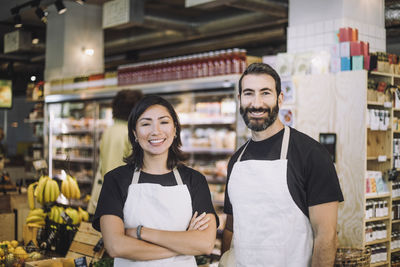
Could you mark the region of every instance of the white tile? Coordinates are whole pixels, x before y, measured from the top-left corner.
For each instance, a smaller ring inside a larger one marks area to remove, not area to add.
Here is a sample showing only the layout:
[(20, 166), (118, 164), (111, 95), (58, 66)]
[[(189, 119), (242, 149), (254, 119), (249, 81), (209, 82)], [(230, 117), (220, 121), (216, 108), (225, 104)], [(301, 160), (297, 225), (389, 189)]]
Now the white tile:
[(373, 37), (375, 37), (375, 26), (373, 25), (368, 25), (368, 36)]
[(343, 19), (335, 19), (334, 24), (334, 30), (339, 30), (341, 28), (345, 26), (344, 23)]
[(356, 20), (354, 24), (354, 28), (356, 28), (359, 32), (360, 34), (361, 26), (361, 22), (357, 21)]
[(316, 34), (320, 34), (323, 33), (324, 29), (324, 23), (322, 22), (316, 22), (315, 25), (315, 32)]
[(302, 37), (297, 39), (298, 41), (296, 46), (298, 49), (303, 48), (304, 48), (305, 44), (305, 39), (306, 38)]
[(330, 45), (334, 43), (334, 35), (335, 33), (333, 32), (329, 32), (331, 33), (325, 33), (323, 39), (324, 37), (323, 42), (326, 45)]
[(311, 24), (307, 24), (306, 27), (306, 36), (311, 36), (315, 34), (315, 24), (313, 23), (309, 23)]
[(380, 28), (380, 33), (379, 38), (384, 39), (386, 39), (386, 29), (384, 28)]
[(322, 46), (324, 42), (324, 36), (323, 34), (319, 34), (315, 36), (315, 45), (318, 46)]
[(307, 34), (306, 33), (305, 25), (301, 25), (297, 26), (297, 36), (299, 37), (303, 37)]
[(315, 42), (314, 43), (312, 39), (314, 39), (310, 36), (309, 36), (305, 38), (305, 43), (304, 47), (307, 48), (313, 47)]
[(329, 32), (334, 31), (334, 21), (332, 20), (326, 20), (328, 21), (324, 21), (324, 32)]
[(288, 39), (292, 39), (296, 37), (294, 27), (287, 27), (287, 37)]
[(362, 41), (366, 41), (366, 35), (362, 34), (361, 35), (359, 31), (359, 40)]

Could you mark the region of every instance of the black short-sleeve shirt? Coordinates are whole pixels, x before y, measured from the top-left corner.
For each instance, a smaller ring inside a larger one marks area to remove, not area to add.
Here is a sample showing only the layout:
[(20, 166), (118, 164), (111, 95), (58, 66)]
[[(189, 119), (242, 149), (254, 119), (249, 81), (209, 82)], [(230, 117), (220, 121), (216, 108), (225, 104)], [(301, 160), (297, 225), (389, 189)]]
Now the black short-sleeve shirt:
[[(133, 172), (133, 168), (128, 165), (124, 165), (113, 170), (107, 173), (105, 176), (94, 217), (93, 226), (96, 230), (100, 231), (100, 217), (103, 215), (115, 215), (119, 217), (123, 220), (124, 217), (123, 212), (124, 205), (127, 198), (128, 190), (129, 186), (132, 182)], [(209, 213), (213, 213), (216, 217), (218, 227), (219, 222), (212, 203), (211, 196), (207, 182), (205, 178), (201, 173), (181, 164), (178, 168), (183, 184), (187, 185), (192, 201), (192, 214), (196, 211), (200, 214), (204, 212)], [(155, 175), (143, 172), (140, 172), (139, 183), (150, 183), (159, 184), (163, 186), (171, 186), (178, 185), (172, 171), (168, 173), (160, 175)]]
[[(309, 217), (308, 207), (334, 201), (343, 201), (343, 197), (335, 168), (328, 151), (321, 144), (310, 137), (290, 127), (290, 136), (287, 157), (288, 161), (287, 178), (288, 189), (295, 203), (306, 216)], [(281, 148), (284, 130), (282, 130), (271, 137), (261, 141), (250, 141), (242, 156), (241, 161), (252, 160), (276, 160), (280, 158)], [(228, 172), (227, 187), (228, 189), (229, 178), (233, 167), (244, 147), (243, 145), (232, 157), (228, 165)], [(228, 214), (232, 214), (232, 206), (229, 197), (228, 190), (226, 190), (225, 195), (224, 212)]]

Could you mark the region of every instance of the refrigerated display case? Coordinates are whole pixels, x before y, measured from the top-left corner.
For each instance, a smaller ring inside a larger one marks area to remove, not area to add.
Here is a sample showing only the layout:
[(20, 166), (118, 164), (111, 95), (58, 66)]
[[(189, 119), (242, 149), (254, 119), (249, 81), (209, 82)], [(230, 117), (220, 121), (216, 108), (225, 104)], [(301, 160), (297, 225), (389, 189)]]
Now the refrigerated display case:
[(170, 101), (177, 111), (182, 127), (181, 135), (182, 143), (182, 149), (187, 155), (187, 164), (193, 167), (204, 174), (209, 182), (215, 207), (220, 209), (223, 204), (226, 176), (226, 171), (229, 158), (244, 141), (247, 135), (246, 128), (238, 118), (239, 114), (236, 102), (238, 75), (227, 75), (211, 77), (121, 87), (110, 90), (100, 90), (78, 94), (64, 95), (52, 95), (46, 96), (46, 113), (48, 158), (50, 174), (54, 177), (60, 176), (63, 169), (67, 169), (77, 177), (78, 182), (89, 186), (85, 192), (89, 193), (97, 168), (99, 154), (98, 147), (103, 129), (112, 124), (111, 100), (118, 90), (127, 89), (141, 89), (144, 94), (158, 94)]

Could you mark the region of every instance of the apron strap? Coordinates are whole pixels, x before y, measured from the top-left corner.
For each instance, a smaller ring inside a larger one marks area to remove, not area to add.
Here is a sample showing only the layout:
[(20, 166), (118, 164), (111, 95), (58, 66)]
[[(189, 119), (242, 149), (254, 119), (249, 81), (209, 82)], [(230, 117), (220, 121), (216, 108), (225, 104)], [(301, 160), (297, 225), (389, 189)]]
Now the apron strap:
[(173, 171), (177, 184), (179, 185), (183, 185), (183, 183), (180, 175), (176, 167), (173, 169)]
[(243, 149), (238, 158), (236, 162), (240, 162), (242, 156), (247, 147), (251, 140), (250, 138), (245, 145), (244, 149)]
[(141, 172), (135, 169), (132, 180), (132, 184), (138, 184), (140, 173)]
[(286, 159), (287, 155), (288, 148), (289, 142), (290, 133), (290, 129), (289, 127), (285, 125), (284, 128), (284, 134), (281, 149), (281, 155), (280, 159)]
[[(183, 183), (180, 175), (176, 167), (175, 169), (174, 167), (173, 171), (176, 181), (178, 185), (183, 185)], [(140, 171), (135, 170), (133, 176), (132, 180), (132, 184), (138, 184), (140, 173)]]

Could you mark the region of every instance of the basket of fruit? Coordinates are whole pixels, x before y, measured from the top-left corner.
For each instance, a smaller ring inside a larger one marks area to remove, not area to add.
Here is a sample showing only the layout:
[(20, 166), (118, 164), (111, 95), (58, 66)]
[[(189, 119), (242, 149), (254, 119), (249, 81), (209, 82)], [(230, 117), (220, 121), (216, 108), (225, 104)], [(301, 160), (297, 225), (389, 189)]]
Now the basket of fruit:
[(360, 248), (362, 249), (354, 248), (338, 248), (337, 250), (334, 267), (365, 267), (370, 266), (371, 251), (372, 250), (368, 247), (364, 248)]

